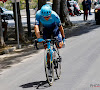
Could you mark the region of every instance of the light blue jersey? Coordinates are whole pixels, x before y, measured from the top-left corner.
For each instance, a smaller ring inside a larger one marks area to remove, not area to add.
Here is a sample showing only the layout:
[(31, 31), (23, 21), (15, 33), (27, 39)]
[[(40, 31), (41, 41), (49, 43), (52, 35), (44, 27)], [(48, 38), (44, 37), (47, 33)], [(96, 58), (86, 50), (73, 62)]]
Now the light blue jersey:
[(36, 25), (39, 25), (39, 22), (41, 22), (43, 26), (47, 28), (51, 28), (56, 25), (59, 27), (60, 25), (61, 27), (61, 22), (59, 17), (56, 12), (52, 10), (51, 15), (51, 16), (48, 21), (44, 19), (44, 18), (41, 14), (41, 10), (38, 10), (36, 14)]

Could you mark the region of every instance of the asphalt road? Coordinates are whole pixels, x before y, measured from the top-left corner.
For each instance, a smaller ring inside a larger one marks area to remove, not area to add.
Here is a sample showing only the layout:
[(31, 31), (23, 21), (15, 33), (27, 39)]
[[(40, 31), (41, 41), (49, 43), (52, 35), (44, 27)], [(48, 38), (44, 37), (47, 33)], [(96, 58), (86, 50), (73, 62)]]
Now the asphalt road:
[(44, 54), (44, 50), (39, 50), (38, 53), (32, 54), (23, 58), (20, 59), (24, 59), (21, 63), (15, 64), (11, 67), (7, 69), (0, 73), (0, 90), (38, 90), (36, 89), (43, 90), (100, 90), (100, 71), (99, 73), (100, 65), (100, 25), (91, 24), (80, 28), (80, 30), (74, 34), (73, 33), (73, 37), (67, 38), (66, 41), (66, 47), (61, 49), (60, 52), (62, 56), (63, 59), (62, 64), (62, 72), (61, 77), (59, 80), (55, 80), (53, 86), (49, 87), (49, 86), (46, 82), (44, 67), (44, 60), (43, 62)]

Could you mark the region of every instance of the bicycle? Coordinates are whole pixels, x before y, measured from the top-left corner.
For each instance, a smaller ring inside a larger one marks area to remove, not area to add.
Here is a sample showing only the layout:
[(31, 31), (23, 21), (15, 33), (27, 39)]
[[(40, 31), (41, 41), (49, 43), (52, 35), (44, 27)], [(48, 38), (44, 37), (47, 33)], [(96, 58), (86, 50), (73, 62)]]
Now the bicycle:
[[(54, 70), (55, 68), (56, 75), (58, 80), (60, 78), (61, 72), (61, 63), (62, 59), (59, 53), (59, 50), (56, 46), (57, 40), (55, 39), (46, 39), (43, 44), (45, 44), (43, 45), (47, 47), (45, 49), (44, 60), (45, 72), (47, 81), (50, 86), (53, 84), (54, 80)], [(38, 41), (37, 40), (36, 38), (35, 43), (35, 48), (39, 49), (37, 46)]]

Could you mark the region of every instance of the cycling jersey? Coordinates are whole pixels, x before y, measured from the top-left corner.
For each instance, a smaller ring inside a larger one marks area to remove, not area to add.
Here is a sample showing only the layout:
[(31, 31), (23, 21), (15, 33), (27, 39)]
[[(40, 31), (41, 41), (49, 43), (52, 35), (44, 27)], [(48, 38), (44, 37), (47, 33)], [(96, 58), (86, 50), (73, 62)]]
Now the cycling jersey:
[(40, 25), (39, 24), (40, 21), (44, 27), (48, 28), (52, 27), (51, 28), (55, 26), (56, 24), (58, 27), (61, 26), (61, 22), (59, 17), (55, 11), (53, 11), (52, 10), (51, 15), (49, 19), (50, 20), (45, 20), (43, 16), (41, 14), (41, 10), (39, 10), (38, 12), (37, 10), (36, 17), (36, 25)]

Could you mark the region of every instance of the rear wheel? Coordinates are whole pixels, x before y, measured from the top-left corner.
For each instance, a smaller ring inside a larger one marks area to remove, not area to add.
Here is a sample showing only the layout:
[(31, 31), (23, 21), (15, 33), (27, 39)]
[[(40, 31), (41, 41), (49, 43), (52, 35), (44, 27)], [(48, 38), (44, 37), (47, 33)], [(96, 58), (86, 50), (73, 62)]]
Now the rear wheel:
[(61, 75), (61, 59), (63, 58), (60, 57), (56, 59), (55, 62), (56, 68), (55, 69), (58, 80), (59, 79)]
[(45, 64), (45, 70), (47, 81), (51, 87), (52, 83), (53, 85), (54, 77), (54, 66), (52, 56), (50, 52), (51, 51), (47, 51), (45, 57), (44, 66)]
[(59, 80), (61, 73), (61, 64), (62, 58), (58, 55), (56, 51), (58, 51), (59, 54), (59, 51), (57, 50), (55, 51), (54, 52), (54, 58), (53, 63), (54, 61), (54, 67), (56, 74), (56, 75)]

